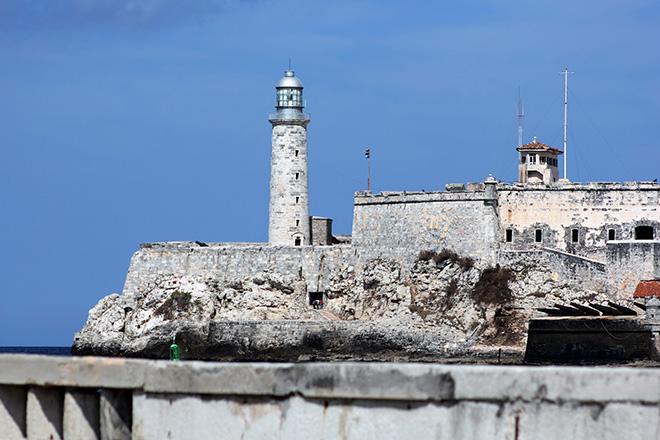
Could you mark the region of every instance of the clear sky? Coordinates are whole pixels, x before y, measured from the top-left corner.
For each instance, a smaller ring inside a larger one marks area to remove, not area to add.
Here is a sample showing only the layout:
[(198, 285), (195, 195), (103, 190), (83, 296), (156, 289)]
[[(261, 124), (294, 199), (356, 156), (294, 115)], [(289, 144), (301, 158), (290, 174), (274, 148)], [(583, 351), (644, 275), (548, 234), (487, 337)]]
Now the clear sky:
[(121, 291), (129, 261), (140, 242), (169, 240), (266, 241), (270, 138), (267, 114), (274, 109), (274, 85), (291, 59), (305, 87), (309, 125), (311, 213), (334, 218), (337, 233), (350, 233), (353, 193), (366, 187), (365, 147), (373, 151), (373, 188), (377, 190), (437, 190), (452, 182), (480, 181), (490, 173), (505, 182), (516, 179), (516, 110), (518, 86), (526, 105), (525, 135), (561, 148), (563, 81), (559, 71), (570, 68), (569, 177), (581, 181), (649, 180), (660, 175), (660, 2), (647, 0), (529, 1), (495, 0), (398, 1), (212, 0), (0, 0), (0, 202), (1, 260), (0, 345), (68, 345), (100, 297)]

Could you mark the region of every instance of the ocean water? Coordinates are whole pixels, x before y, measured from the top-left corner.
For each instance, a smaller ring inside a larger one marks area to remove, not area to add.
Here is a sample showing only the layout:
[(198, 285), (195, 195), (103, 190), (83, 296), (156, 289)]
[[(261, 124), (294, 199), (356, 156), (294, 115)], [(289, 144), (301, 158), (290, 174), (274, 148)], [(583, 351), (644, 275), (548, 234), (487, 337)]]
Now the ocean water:
[(7, 347), (0, 347), (0, 353), (8, 353), (31, 354), (53, 355), (64, 356), (71, 356), (71, 346), (9, 346)]

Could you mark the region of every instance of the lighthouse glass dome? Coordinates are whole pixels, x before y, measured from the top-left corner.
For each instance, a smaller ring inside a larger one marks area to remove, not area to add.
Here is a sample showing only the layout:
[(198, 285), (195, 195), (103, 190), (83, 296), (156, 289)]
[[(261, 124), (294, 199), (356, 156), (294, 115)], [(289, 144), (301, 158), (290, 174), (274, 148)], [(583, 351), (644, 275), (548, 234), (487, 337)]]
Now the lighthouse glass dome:
[(289, 70), (285, 72), (284, 77), (276, 85), (277, 93), (276, 91), (277, 108), (303, 108), (303, 103), (302, 92), (303, 86), (300, 80), (295, 75), (293, 71)]

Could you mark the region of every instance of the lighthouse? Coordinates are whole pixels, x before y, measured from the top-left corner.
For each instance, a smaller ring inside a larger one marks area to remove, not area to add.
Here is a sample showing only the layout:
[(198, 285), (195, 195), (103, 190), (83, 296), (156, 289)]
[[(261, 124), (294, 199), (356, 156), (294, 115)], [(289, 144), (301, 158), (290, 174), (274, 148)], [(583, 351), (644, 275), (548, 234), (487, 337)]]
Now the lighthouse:
[(268, 117), (272, 127), (271, 172), (270, 183), (269, 222), (268, 240), (270, 245), (302, 246), (311, 244), (311, 234), (309, 212), (307, 143), (307, 126), (310, 121), (309, 115), (304, 114), (303, 84), (290, 68), (276, 84), (276, 112)]

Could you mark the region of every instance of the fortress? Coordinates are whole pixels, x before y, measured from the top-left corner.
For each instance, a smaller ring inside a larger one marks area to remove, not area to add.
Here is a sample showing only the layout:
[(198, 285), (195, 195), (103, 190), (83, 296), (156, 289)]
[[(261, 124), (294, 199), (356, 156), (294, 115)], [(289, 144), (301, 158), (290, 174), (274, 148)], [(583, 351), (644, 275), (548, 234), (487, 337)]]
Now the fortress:
[[(377, 359), (435, 359), (442, 357), (468, 358), (481, 350), (492, 355), (502, 346), (520, 355), (527, 333), (527, 322), (541, 309), (557, 304), (617, 301), (632, 305), (634, 292), (640, 282), (660, 278), (660, 186), (656, 182), (576, 183), (559, 177), (558, 162), (563, 152), (537, 140), (519, 146), (518, 182), (506, 183), (489, 176), (479, 183), (447, 184), (444, 191), (355, 193), (351, 236), (333, 235), (331, 219), (309, 215), (307, 129), (310, 119), (304, 112), (303, 85), (290, 69), (276, 85), (276, 111), (268, 117), (272, 127), (272, 144), (268, 243), (163, 242), (142, 244), (132, 257), (122, 294), (105, 296), (90, 312), (88, 321), (74, 339), (75, 354), (106, 354), (163, 358), (173, 337), (188, 347), (192, 358), (216, 360)], [(310, 307), (323, 302), (322, 311)]]
[(657, 182), (577, 183), (558, 178), (558, 158), (563, 152), (535, 140), (517, 148), (520, 154), (517, 183), (503, 183), (489, 175), (483, 182), (446, 185), (445, 191), (423, 192), (359, 192), (355, 194), (352, 234), (350, 238), (332, 236), (332, 219), (309, 216), (307, 129), (310, 119), (304, 112), (303, 85), (290, 69), (276, 85), (276, 112), (268, 117), (272, 127), (272, 146), (268, 243), (214, 243), (176, 242), (143, 244), (133, 257), (124, 290), (124, 294), (133, 294), (137, 286), (163, 274), (201, 274), (220, 280), (266, 272), (295, 273), (305, 280), (309, 292), (323, 292), (333, 268), (351, 266), (359, 270), (366, 261), (375, 258), (389, 258), (412, 263), (422, 250), (450, 249), (461, 255), (473, 258), (480, 267), (506, 265), (520, 258), (533, 256), (537, 263), (551, 268), (556, 277), (575, 280), (616, 297), (627, 297), (640, 280), (660, 278), (660, 186)]

